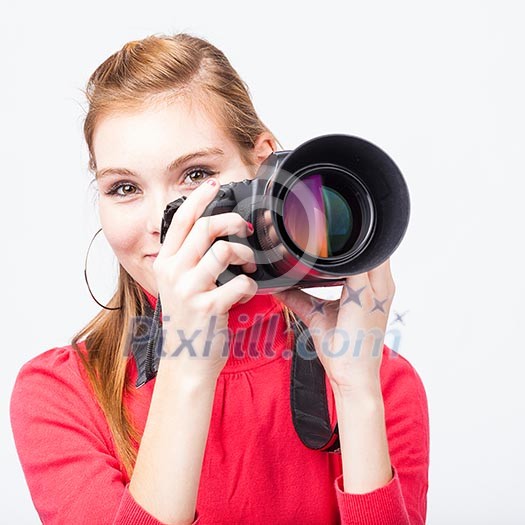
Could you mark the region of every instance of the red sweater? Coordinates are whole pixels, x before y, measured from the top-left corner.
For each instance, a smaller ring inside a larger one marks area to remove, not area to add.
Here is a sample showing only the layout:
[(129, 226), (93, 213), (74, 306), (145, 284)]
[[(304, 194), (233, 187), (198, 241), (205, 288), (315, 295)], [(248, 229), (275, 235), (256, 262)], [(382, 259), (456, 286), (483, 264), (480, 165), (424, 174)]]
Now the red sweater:
[[(394, 477), (387, 485), (366, 494), (351, 494), (343, 491), (341, 453), (316, 452), (302, 444), (293, 427), (290, 406), (290, 354), (286, 347), (288, 333), (279, 301), (270, 295), (257, 295), (245, 304), (236, 305), (230, 310), (229, 325), (235, 335), (245, 330), (245, 337), (231, 337), (229, 358), (218, 380), (198, 493), (196, 521), (199, 525), (218, 524), (282, 524), (323, 525), (336, 524), (389, 525), (420, 524), (425, 523), (429, 452), (429, 435), (427, 401), (421, 379), (407, 360), (384, 345), (381, 376), (389, 448)], [(10, 400), (10, 417), (17, 450), (36, 510), (44, 524), (120, 524), (157, 525), (162, 524), (135, 501), (128, 489), (129, 481), (118, 459), (107, 423), (89, 387), (86, 375), (71, 345), (47, 350), (24, 364), (18, 374)], [(155, 382), (154, 378), (125, 398), (141, 433), (144, 428)], [(260, 357), (238, 357), (240, 348), (245, 351), (252, 327), (240, 315), (247, 314), (251, 320), (254, 313), (262, 314), (262, 330), (257, 341)], [(269, 316), (278, 317), (277, 335), (271, 345), (274, 355), (267, 357), (263, 348)], [(134, 357), (128, 357), (128, 370), (133, 386), (138, 376)], [(335, 417), (333, 393), (329, 390), (329, 409), (333, 425)], [(156, 299), (146, 293), (153, 308)]]

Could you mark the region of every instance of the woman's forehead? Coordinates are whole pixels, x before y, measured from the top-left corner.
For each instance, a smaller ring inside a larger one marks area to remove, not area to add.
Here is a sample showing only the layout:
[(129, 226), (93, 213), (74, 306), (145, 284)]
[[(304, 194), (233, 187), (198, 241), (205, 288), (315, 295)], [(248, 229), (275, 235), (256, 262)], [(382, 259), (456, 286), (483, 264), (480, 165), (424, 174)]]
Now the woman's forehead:
[(162, 107), (155, 106), (129, 111), (112, 113), (100, 120), (95, 130), (93, 138), (93, 147), (97, 162), (97, 169), (112, 167), (115, 162), (129, 161), (135, 158), (139, 163), (141, 158), (150, 162), (152, 158), (164, 158), (184, 155), (194, 151), (215, 148), (225, 151), (233, 147), (232, 143), (210, 113), (200, 106), (183, 102), (173, 102)]

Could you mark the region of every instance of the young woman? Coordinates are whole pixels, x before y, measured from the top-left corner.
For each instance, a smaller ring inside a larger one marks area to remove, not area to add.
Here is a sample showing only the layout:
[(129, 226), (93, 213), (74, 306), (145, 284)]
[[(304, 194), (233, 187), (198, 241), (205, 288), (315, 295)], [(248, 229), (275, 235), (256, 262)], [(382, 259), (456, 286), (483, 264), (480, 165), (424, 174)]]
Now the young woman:
[[(19, 372), (11, 398), (11, 420), (17, 449), (34, 504), (43, 523), (209, 524), (214, 523), (287, 524), (419, 524), (425, 522), (429, 451), (427, 400), (422, 382), (412, 366), (382, 343), (395, 289), (388, 260), (368, 273), (347, 277), (340, 300), (317, 301), (302, 290), (288, 290), (274, 294), (259, 293), (256, 281), (248, 276), (254, 269), (252, 250), (243, 244), (215, 238), (232, 234), (242, 237), (252, 235), (253, 227), (233, 211), (206, 218), (200, 216), (222, 184), (254, 178), (258, 167), (276, 147), (277, 140), (257, 116), (246, 87), (222, 52), (206, 41), (186, 34), (153, 36), (127, 44), (98, 67), (89, 80), (86, 92), (89, 103), (84, 132), (99, 192), (99, 211), (103, 231), (121, 265), (117, 290), (107, 306), (65, 346), (50, 349), (27, 362)], [(311, 450), (298, 438), (290, 413), (290, 354), (295, 342), (291, 322), (300, 318), (311, 332), (316, 352), (326, 374), (332, 423), (337, 419), (340, 448), (331, 452)], [(139, 387), (135, 386), (144, 361), (129, 352), (134, 319), (152, 314), (159, 297), (162, 306), (163, 350), (155, 377)], [(353, 342), (360, 330), (380, 332), (382, 352), (374, 353), (374, 340), (366, 337), (357, 358), (350, 351), (334, 357), (343, 333)], [(160, 220), (167, 203), (187, 195), (160, 245)], [(216, 279), (231, 264), (241, 265), (246, 273), (217, 288)], [(215, 333), (228, 330), (231, 336), (205, 340), (213, 318)], [(332, 333), (329, 352), (325, 350), (327, 333)], [(271, 352), (264, 344), (271, 337)]]

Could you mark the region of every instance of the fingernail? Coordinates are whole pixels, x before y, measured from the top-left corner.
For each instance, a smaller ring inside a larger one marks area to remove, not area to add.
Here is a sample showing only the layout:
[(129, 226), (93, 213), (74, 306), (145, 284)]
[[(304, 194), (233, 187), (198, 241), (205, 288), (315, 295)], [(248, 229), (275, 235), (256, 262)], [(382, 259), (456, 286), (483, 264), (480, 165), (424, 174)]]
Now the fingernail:
[(205, 182), (208, 184), (212, 186), (216, 186), (217, 182), (217, 181), (213, 179), (209, 179)]
[(253, 225), (249, 222), (247, 220), (247, 227), (251, 234), (252, 232), (253, 234), (254, 229)]

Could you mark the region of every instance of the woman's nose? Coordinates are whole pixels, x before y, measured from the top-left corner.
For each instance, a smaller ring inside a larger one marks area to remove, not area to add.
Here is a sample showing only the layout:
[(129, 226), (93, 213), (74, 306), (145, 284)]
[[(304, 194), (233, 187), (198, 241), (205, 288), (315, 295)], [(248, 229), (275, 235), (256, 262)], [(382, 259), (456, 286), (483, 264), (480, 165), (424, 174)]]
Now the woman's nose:
[(160, 233), (164, 211), (169, 203), (180, 197), (180, 194), (175, 195), (171, 192), (167, 193), (163, 192), (150, 200), (147, 213), (147, 230), (151, 233)]
[(160, 199), (158, 197), (155, 201), (150, 203), (148, 207), (147, 214), (147, 229), (149, 233), (160, 233), (163, 214), (165, 208), (168, 203), (166, 199)]

